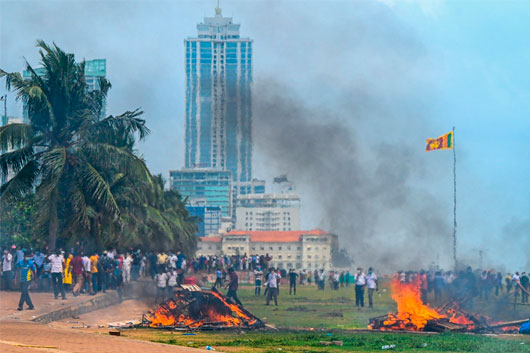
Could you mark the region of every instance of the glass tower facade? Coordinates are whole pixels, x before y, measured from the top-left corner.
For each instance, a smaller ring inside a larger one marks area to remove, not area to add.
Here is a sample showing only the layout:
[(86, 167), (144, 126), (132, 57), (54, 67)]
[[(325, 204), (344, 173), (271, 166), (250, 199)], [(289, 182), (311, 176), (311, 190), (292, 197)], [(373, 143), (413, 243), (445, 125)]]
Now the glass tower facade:
[(232, 177), (230, 171), (225, 171), (209, 169), (183, 169), (185, 170), (170, 171), (170, 183), (171, 189), (177, 191), (184, 197), (188, 198), (188, 206), (215, 206), (221, 208), (221, 216), (224, 218), (230, 218), (232, 215), (231, 211), (232, 201)]
[(252, 52), (252, 40), (240, 37), (239, 30), (240, 24), (233, 24), (231, 17), (223, 17), (220, 8), (216, 8), (215, 17), (206, 17), (203, 22), (197, 25), (198, 36), (185, 40), (186, 99), (185, 106), (185, 168), (210, 168), (230, 171), (235, 182), (252, 180), (251, 162), (252, 158), (251, 114)]

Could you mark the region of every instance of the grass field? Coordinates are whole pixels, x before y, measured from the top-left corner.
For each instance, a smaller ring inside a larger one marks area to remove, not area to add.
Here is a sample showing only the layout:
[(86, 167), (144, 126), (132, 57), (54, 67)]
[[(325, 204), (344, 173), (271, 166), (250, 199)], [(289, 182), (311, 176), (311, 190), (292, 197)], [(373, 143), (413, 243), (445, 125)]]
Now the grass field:
[[(394, 351), (413, 352), (530, 352), (530, 337), (504, 335), (492, 336), (461, 334), (435, 334), (346, 332), (341, 330), (366, 329), (369, 318), (397, 310), (389, 292), (383, 284), (380, 296), (375, 296), (375, 309), (365, 308), (359, 311), (355, 307), (353, 287), (342, 288), (338, 291), (317, 291), (314, 286), (298, 287), (297, 296), (288, 296), (288, 288), (281, 288), (278, 306), (265, 306), (265, 297), (254, 297), (253, 287), (242, 285), (238, 293), (246, 308), (266, 322), (281, 329), (277, 332), (227, 332), (221, 333), (199, 332), (192, 335), (174, 332), (146, 329), (124, 330), (121, 335), (133, 338), (171, 344), (203, 348), (209, 346), (221, 351), (230, 352), (361, 352), (370, 352), (381, 351), (383, 346), (395, 344)], [(511, 320), (528, 317), (530, 313), (530, 307), (518, 307), (519, 312), (514, 313), (511, 305), (489, 303), (478, 301), (475, 308), (483, 314), (495, 314), (499, 320)], [(342, 346), (326, 346), (320, 342), (342, 341)], [(304, 328), (306, 332), (295, 332), (296, 328)], [(499, 302), (507, 302), (500, 298)]]

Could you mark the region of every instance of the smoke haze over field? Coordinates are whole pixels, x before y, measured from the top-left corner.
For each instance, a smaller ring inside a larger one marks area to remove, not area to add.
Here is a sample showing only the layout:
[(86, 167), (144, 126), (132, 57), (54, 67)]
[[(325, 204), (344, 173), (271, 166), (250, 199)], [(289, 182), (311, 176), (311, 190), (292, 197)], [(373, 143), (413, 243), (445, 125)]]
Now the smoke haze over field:
[[(222, 1), (223, 14), (241, 25), (241, 36), (253, 38), (254, 177), (268, 179), (286, 172), (302, 196), (302, 228), (320, 227), (338, 233), (342, 246), (352, 254), (358, 265), (382, 267), (420, 267), (437, 261), (446, 267), (451, 264), (452, 206), (452, 151), (424, 152), (425, 138), (441, 136), (456, 125), (459, 253), (463, 258), (478, 262), (478, 249), (484, 250), (484, 257), (513, 271), (528, 263), (530, 198), (528, 151), (530, 142), (530, 74), (528, 41), (530, 2), (359, 1)], [(108, 101), (108, 114), (116, 114), (141, 106), (153, 134), (139, 147), (153, 173), (167, 173), (184, 165), (184, 38), (196, 35), (195, 25), (205, 16), (213, 16), (216, 0), (170, 1), (57, 1), (0, 1), (0, 68), (10, 71), (21, 71), (24, 57), (33, 65), (39, 64), (35, 39), (53, 41), (80, 59), (107, 58), (108, 77), (113, 85)], [(13, 93), (8, 93), (8, 115), (20, 115), (21, 107), (15, 103)], [(6, 93), (1, 81), (0, 95)]]

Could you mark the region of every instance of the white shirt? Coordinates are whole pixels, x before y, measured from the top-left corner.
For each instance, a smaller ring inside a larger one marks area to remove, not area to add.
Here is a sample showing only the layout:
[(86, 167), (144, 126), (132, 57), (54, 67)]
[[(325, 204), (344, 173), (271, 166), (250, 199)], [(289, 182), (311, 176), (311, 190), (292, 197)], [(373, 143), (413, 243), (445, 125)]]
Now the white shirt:
[(277, 284), (281, 277), (278, 273), (273, 272), (271, 273), (270, 273), (267, 280), (267, 284), (269, 288), (277, 288)]
[(11, 271), (12, 269), (12, 264), (13, 256), (8, 251), (7, 256), (5, 253), (3, 256), (2, 270), (5, 271)]
[(59, 255), (53, 254), (48, 257), (48, 258), (51, 264), (51, 273), (61, 273), (63, 269), (63, 265), (64, 261), (63, 255)]
[(172, 273), (174, 274), (168, 273), (168, 285), (171, 286), (176, 286), (177, 284), (177, 273), (175, 272)]
[(127, 257), (123, 260), (123, 268), (127, 270), (130, 269), (132, 261), (132, 258), (129, 256)]
[(368, 275), (366, 278), (367, 287), (370, 289), (376, 289), (377, 287), (377, 282), (376, 284), (377, 278), (376, 274), (372, 272), (373, 273), (369, 274)]
[(168, 280), (168, 276), (166, 273), (162, 273), (156, 275), (157, 286), (160, 288), (166, 288), (167, 280)]
[(89, 257), (85, 256), (82, 257), (82, 262), (84, 269), (87, 273), (90, 273), (91, 271), (91, 263)]
[(176, 268), (176, 263), (177, 265), (178, 257), (174, 254), (169, 257), (169, 259), (170, 267), (172, 268)]
[(366, 283), (366, 277), (364, 273), (360, 273), (362, 274), (358, 274), (356, 278), (356, 285), (365, 285)]

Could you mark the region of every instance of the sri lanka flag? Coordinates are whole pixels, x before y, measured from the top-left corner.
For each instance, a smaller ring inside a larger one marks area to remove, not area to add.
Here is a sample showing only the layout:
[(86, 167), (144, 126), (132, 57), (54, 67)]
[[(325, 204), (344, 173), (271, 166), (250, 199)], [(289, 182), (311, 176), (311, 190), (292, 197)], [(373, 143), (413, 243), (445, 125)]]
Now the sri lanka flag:
[(436, 139), (430, 138), (426, 140), (427, 145), (426, 146), (426, 151), (430, 151), (444, 149), (453, 149), (453, 132), (450, 132), (437, 138)]

